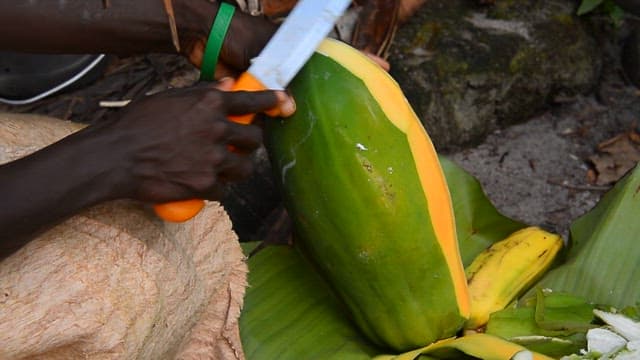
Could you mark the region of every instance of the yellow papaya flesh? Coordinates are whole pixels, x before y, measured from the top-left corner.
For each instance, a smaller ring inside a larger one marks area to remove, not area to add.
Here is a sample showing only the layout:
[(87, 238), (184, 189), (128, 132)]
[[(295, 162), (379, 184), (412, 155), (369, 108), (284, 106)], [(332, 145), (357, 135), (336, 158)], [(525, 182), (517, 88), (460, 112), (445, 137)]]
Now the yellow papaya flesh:
[(296, 100), (297, 110), (292, 118), (267, 120), (267, 147), (276, 178), (281, 188), (285, 204), (294, 224), (295, 242), (316, 265), (344, 303), (358, 326), (368, 338), (379, 345), (398, 351), (414, 349), (454, 335), (461, 327), (469, 313), (469, 295), (457, 242), (452, 207), (447, 185), (434, 148), (426, 132), (396, 83), (388, 74), (355, 49), (334, 40), (326, 40), (293, 81), (290, 88)]

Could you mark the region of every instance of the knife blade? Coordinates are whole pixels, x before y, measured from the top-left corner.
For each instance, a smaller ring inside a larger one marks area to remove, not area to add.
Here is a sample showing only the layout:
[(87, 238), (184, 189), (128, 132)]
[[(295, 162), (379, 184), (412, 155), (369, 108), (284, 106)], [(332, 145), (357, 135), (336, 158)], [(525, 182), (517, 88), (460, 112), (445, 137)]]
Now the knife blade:
[[(232, 91), (257, 91), (269, 89), (276, 90), (284, 89), (315, 51), (319, 44), (328, 34), (349, 5), (352, 0), (300, 0), (296, 5), (258, 56), (254, 59), (246, 72), (242, 73), (233, 86)], [(199, 199), (193, 199), (153, 205), (157, 215), (167, 221), (178, 222), (186, 221), (196, 215), (204, 205), (204, 201)], [(237, 116), (229, 116), (232, 121), (243, 124), (250, 124), (253, 120), (255, 113)]]
[(326, 37), (349, 4), (351, 0), (302, 0), (295, 7), (256, 59), (254, 59), (247, 72), (255, 77), (268, 89), (283, 90), (316, 49), (321, 41)]

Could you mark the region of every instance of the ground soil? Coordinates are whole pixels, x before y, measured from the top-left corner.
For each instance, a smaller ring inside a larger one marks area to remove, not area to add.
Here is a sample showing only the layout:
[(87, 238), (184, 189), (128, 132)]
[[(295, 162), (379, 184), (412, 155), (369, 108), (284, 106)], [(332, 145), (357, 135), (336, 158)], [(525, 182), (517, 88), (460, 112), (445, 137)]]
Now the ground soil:
[(491, 134), (481, 145), (450, 154), (453, 160), (477, 177), (488, 196), (502, 213), (531, 225), (538, 225), (566, 235), (572, 221), (593, 207), (605, 192), (611, 187), (612, 183), (599, 185), (593, 163), (590, 158), (599, 154), (598, 145), (636, 127), (636, 122), (640, 109), (640, 101), (635, 88), (619, 88), (620, 97), (612, 99), (612, 103), (604, 104), (591, 96), (580, 96), (571, 103), (559, 106), (522, 124), (513, 126)]
[[(539, 225), (567, 236), (571, 222), (594, 206), (605, 192), (624, 174), (631, 164), (637, 163), (640, 149), (637, 142), (638, 120), (640, 113), (640, 92), (627, 79), (620, 65), (620, 47), (609, 43), (605, 55), (601, 79), (592, 92), (568, 99), (560, 99), (545, 112), (523, 123), (497, 131), (486, 138), (482, 144), (448, 154), (458, 163), (479, 179), (488, 196), (503, 214), (533, 225)], [(619, 150), (609, 151), (613, 143), (625, 144), (630, 137), (634, 143), (628, 150), (626, 146), (615, 146)]]

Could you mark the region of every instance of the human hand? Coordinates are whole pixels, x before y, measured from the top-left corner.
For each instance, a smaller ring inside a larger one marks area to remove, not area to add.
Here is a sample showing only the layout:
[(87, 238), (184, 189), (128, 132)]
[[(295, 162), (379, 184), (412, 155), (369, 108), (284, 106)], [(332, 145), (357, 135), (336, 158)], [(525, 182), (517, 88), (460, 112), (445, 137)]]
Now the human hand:
[[(236, 77), (241, 71), (246, 70), (250, 64), (250, 60), (259, 54), (259, 53), (277, 29), (277, 25), (262, 16), (251, 16), (236, 9), (230, 27), (225, 38), (216, 69), (215, 78), (218, 79), (229, 76)], [(206, 44), (206, 39), (202, 38), (190, 43), (185, 53), (192, 63), (199, 67), (201, 66), (204, 51)], [(389, 71), (390, 67), (389, 63), (381, 57), (366, 51), (363, 52), (385, 70)]]
[(262, 129), (255, 125), (242, 125), (231, 122), (226, 116), (250, 113), (256, 113), (277, 109), (281, 116), (289, 116), (296, 110), (293, 100), (282, 91), (240, 92), (229, 92), (234, 80), (226, 79), (215, 86), (209, 84), (186, 89), (171, 90), (130, 104), (117, 119), (111, 120), (97, 130), (109, 134), (113, 148), (109, 150), (113, 155), (114, 163), (123, 162), (118, 167), (125, 171), (116, 197), (128, 197), (149, 202), (165, 202), (192, 198), (219, 199), (225, 183), (246, 178), (253, 170), (253, 163), (250, 154), (262, 144)]
[[(228, 76), (236, 76), (242, 71), (246, 70), (250, 64), (250, 60), (259, 54), (277, 28), (277, 25), (262, 16), (252, 16), (237, 9), (234, 14), (223, 42), (216, 70), (215, 78), (219, 79)], [(177, 18), (177, 34), (185, 34), (183, 39), (181, 35), (181, 52), (195, 65), (200, 67), (211, 26), (217, 15), (220, 2), (203, 0), (172, 0), (176, 7), (183, 15)], [(194, 32), (194, 26), (199, 23), (198, 30)]]

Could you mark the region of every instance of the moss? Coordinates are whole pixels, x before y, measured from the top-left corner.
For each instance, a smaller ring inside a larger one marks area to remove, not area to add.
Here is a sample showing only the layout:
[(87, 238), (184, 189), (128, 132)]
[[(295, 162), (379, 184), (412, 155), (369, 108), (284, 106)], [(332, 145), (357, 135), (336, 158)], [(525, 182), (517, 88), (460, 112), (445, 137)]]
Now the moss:
[(428, 49), (432, 49), (436, 46), (442, 27), (440, 23), (433, 21), (428, 21), (418, 28), (409, 45), (412, 48), (420, 47)]
[(538, 50), (530, 46), (523, 46), (511, 59), (509, 66), (509, 70), (512, 75), (517, 74), (523, 72), (526, 68), (530, 66), (532, 61), (538, 54)]
[(477, 71), (485, 72), (489, 71), (494, 72), (505, 72), (509, 65), (509, 59), (513, 58), (520, 50), (524, 42), (519, 36), (511, 35), (504, 35), (500, 36), (488, 34), (486, 38), (486, 44), (491, 44), (476, 50), (468, 54), (474, 58), (474, 64)]
[(512, 1), (507, 1), (503, 2), (501, 1), (497, 1), (493, 8), (488, 12), (489, 17), (494, 19), (501, 20), (511, 20), (514, 15), (511, 8)]
[(469, 68), (469, 64), (467, 62), (456, 59), (443, 54), (435, 59), (435, 65), (440, 76), (449, 76), (455, 74), (466, 73)]
[(565, 25), (569, 26), (573, 26), (575, 23), (575, 18), (573, 15), (569, 14), (559, 14), (552, 17), (552, 20)]

